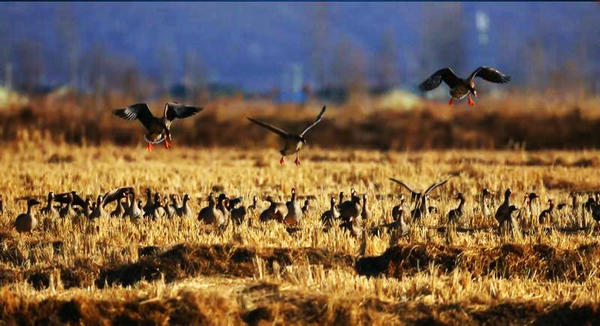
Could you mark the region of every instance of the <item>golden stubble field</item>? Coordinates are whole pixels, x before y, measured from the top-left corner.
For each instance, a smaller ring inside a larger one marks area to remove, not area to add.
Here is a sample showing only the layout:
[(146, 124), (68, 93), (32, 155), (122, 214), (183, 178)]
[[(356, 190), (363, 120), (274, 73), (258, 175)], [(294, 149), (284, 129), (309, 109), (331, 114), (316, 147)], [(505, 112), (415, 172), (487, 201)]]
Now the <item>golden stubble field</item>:
[[(169, 151), (159, 148), (149, 155), (140, 147), (80, 147), (26, 141), (5, 145), (0, 151), (0, 192), (4, 199), (4, 212), (0, 217), (0, 324), (170, 324), (429, 324), (553, 324), (598, 322), (600, 242), (592, 217), (567, 208), (555, 213), (555, 225), (500, 235), (494, 217), (482, 215), (477, 197), (484, 186), (495, 192), (493, 212), (502, 200), (502, 194), (508, 186), (513, 190), (513, 203), (519, 208), (524, 195), (535, 190), (542, 199), (533, 206), (534, 216), (546, 208), (548, 199), (570, 204), (569, 192), (577, 191), (580, 205), (587, 199), (586, 193), (600, 189), (598, 152), (453, 151), (421, 152), (334, 151), (309, 148), (302, 152), (302, 166), (297, 168), (291, 159), (281, 168), (277, 150), (198, 149), (177, 147)], [(193, 215), (183, 218), (132, 221), (106, 217), (93, 221), (77, 218), (39, 217), (39, 226), (30, 234), (18, 234), (12, 225), (17, 215), (25, 211), (25, 202), (14, 199), (32, 194), (44, 199), (48, 191), (59, 193), (73, 190), (92, 197), (119, 186), (134, 186), (140, 195), (147, 187), (162, 193), (190, 194)], [(196, 214), (207, 202), (198, 203), (198, 198), (204, 199), (215, 185), (231, 196), (243, 195), (248, 206), (251, 196), (275, 195), (287, 200), (294, 186), (300, 196), (316, 196), (299, 231), (291, 234), (278, 222), (258, 223), (258, 215), (268, 204), (260, 199), (253, 224), (218, 231), (197, 221)], [(431, 203), (440, 211), (424, 218), (423, 225), (412, 225), (408, 236), (369, 232), (392, 220), (391, 211), (402, 189), (387, 179), (394, 176), (419, 189), (453, 175), (447, 185), (433, 192)], [(329, 208), (329, 197), (343, 191), (348, 194), (351, 188), (368, 195), (372, 218), (364, 222), (365, 237), (356, 238), (336, 227), (325, 234), (320, 223), (320, 214)], [(446, 228), (446, 213), (457, 206), (456, 193), (461, 191), (466, 198), (465, 213), (454, 230)]]

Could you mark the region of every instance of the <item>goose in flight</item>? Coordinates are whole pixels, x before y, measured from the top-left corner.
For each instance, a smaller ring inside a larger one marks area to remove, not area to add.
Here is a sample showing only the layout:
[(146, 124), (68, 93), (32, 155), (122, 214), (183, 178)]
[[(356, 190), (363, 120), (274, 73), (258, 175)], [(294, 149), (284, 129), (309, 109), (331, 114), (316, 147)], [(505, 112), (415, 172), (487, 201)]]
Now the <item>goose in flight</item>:
[(189, 117), (204, 109), (200, 107), (189, 106), (177, 103), (169, 102), (165, 104), (163, 118), (156, 117), (152, 114), (146, 103), (139, 103), (123, 108), (114, 110), (113, 114), (121, 118), (128, 120), (139, 120), (148, 132), (143, 136), (147, 144), (146, 150), (152, 153), (154, 144), (164, 143), (165, 148), (170, 149), (171, 145), (170, 141), (172, 140), (170, 131), (171, 123), (176, 119), (181, 119)]
[(477, 97), (477, 92), (475, 86), (475, 77), (479, 77), (487, 81), (495, 83), (506, 83), (510, 81), (511, 77), (502, 73), (498, 70), (491, 67), (483, 66), (478, 68), (474, 71), (465, 79), (457, 76), (451, 68), (446, 67), (437, 71), (419, 85), (420, 91), (429, 91), (438, 87), (443, 80), (450, 88), (450, 92), (451, 98), (448, 105), (452, 106), (454, 99), (461, 99), (467, 96), (469, 105), (473, 106), (474, 104), (471, 94)]
[(282, 156), (280, 160), (280, 164), (284, 164), (284, 157), (296, 153), (295, 165), (300, 165), (299, 152), (306, 143), (305, 134), (315, 126), (321, 121), (322, 117), (326, 110), (326, 106), (324, 106), (316, 119), (299, 134), (290, 133), (286, 131), (267, 123), (248, 117), (249, 120), (258, 125), (262, 127), (267, 129), (276, 134), (283, 139), (284, 145), (283, 149), (279, 150)]

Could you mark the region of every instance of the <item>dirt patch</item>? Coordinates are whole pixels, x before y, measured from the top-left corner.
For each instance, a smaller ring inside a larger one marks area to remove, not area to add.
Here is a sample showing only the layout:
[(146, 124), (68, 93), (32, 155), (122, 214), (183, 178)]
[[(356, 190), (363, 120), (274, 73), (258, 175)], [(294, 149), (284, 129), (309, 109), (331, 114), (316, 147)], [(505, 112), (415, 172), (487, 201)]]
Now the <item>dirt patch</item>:
[(110, 285), (117, 284), (125, 286), (132, 285), (143, 279), (151, 281), (163, 276), (168, 283), (175, 280), (196, 275), (227, 275), (241, 277), (249, 277), (254, 275), (257, 271), (253, 260), (260, 258), (266, 262), (267, 269), (271, 272), (275, 263), (282, 267), (297, 263), (307, 262), (314, 265), (322, 265), (327, 268), (340, 265), (350, 267), (354, 265), (354, 258), (350, 256), (331, 253), (326, 250), (310, 248), (297, 249), (277, 248), (268, 248), (257, 252), (254, 248), (236, 247), (225, 245), (199, 246), (192, 246), (185, 244), (180, 244), (162, 253), (151, 254), (141, 257), (137, 262), (109, 267), (101, 270), (95, 284), (101, 288), (106, 284)]
[(536, 276), (537, 279), (544, 280), (584, 281), (590, 277), (600, 277), (594, 272), (600, 261), (600, 246), (596, 242), (578, 247), (574, 250), (562, 250), (544, 244), (526, 245), (507, 244), (494, 248), (461, 249), (447, 246), (431, 244), (420, 244), (391, 247), (380, 256), (366, 257), (358, 259), (355, 268), (360, 275), (373, 276), (383, 275), (399, 278), (412, 275), (427, 268), (431, 263), (445, 273), (451, 272), (456, 268), (467, 270), (475, 277), (482, 276), (491, 276), (507, 278)]

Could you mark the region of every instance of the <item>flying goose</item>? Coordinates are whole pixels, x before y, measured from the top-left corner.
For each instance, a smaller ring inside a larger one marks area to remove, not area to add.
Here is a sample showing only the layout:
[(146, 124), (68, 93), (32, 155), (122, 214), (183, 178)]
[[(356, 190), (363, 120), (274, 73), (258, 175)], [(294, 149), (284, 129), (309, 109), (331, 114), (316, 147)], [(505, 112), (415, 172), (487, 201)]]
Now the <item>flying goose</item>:
[(114, 110), (113, 114), (121, 118), (128, 120), (134, 120), (138, 119), (146, 129), (147, 133), (143, 136), (147, 144), (147, 152), (153, 152), (153, 144), (164, 143), (165, 148), (171, 148), (170, 142), (172, 139), (170, 130), (172, 122), (177, 118), (181, 119), (189, 117), (204, 109), (200, 107), (189, 106), (173, 102), (169, 102), (165, 104), (163, 116), (162, 118), (155, 117), (151, 112), (147, 104), (143, 103), (134, 104), (125, 108)]
[(446, 67), (437, 71), (419, 85), (420, 91), (429, 91), (438, 87), (443, 80), (450, 88), (451, 97), (448, 105), (452, 106), (454, 99), (461, 99), (468, 95), (468, 104), (473, 107), (474, 103), (471, 97), (471, 94), (477, 97), (477, 92), (475, 86), (475, 77), (479, 77), (490, 82), (497, 83), (505, 83), (510, 81), (511, 77), (502, 73), (498, 70), (494, 68), (485, 66), (481, 66), (475, 70), (465, 79), (457, 76), (451, 68)]
[(295, 165), (300, 165), (299, 152), (306, 143), (305, 134), (315, 126), (321, 121), (322, 117), (326, 110), (326, 106), (324, 106), (316, 119), (299, 134), (295, 134), (291, 133), (267, 123), (248, 117), (248, 119), (254, 123), (267, 129), (276, 134), (283, 139), (284, 145), (283, 149), (279, 150), (282, 156), (280, 160), (280, 164), (284, 164), (284, 157), (296, 153)]
[(435, 183), (430, 186), (423, 192), (418, 192), (412, 189), (402, 181), (392, 178), (388, 178), (392, 181), (399, 184), (406, 189), (411, 193), (411, 198), (415, 203), (416, 207), (411, 211), (411, 215), (414, 221), (419, 220), (427, 214), (428, 210), (427, 203), (426, 201), (428, 196), (437, 188), (447, 183), (450, 179), (446, 179), (439, 182)]
[(31, 232), (35, 228), (37, 224), (37, 220), (34, 215), (31, 209), (34, 206), (40, 204), (40, 202), (32, 197), (27, 200), (27, 209), (26, 213), (21, 213), (23, 214), (18, 215), (14, 223), (16, 230), (20, 233), (27, 232)]

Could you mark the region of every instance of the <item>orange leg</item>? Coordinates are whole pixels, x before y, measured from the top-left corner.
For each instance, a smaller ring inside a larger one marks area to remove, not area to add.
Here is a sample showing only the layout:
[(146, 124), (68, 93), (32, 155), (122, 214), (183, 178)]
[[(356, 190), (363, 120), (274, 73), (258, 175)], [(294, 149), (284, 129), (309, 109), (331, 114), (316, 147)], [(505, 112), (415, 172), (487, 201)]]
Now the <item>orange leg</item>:
[(470, 94), (468, 96), (468, 103), (470, 106), (474, 106), (474, 102)]
[(151, 143), (147, 143), (147, 147), (146, 148), (147, 152), (152, 152), (153, 150), (153, 144)]
[(296, 155), (295, 164), (298, 166), (300, 166), (300, 163), (299, 154)]
[(167, 139), (165, 139), (164, 142), (164, 146), (166, 149), (170, 149), (171, 147), (171, 145)]
[(284, 156), (282, 156), (280, 160), (280, 165), (283, 165), (284, 163)]
[(453, 98), (450, 98), (449, 103), (448, 101), (449, 106), (453, 106), (454, 100), (453, 102)]

